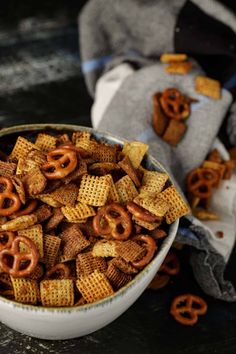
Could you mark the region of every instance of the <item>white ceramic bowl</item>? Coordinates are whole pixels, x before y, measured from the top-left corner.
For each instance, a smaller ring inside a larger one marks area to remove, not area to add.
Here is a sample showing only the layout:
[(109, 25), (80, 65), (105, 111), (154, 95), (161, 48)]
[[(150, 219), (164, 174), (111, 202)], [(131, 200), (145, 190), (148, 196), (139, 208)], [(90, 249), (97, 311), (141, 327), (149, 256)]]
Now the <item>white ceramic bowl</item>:
[[(62, 308), (46, 308), (38, 306), (24, 305), (4, 298), (0, 296), (0, 320), (5, 324), (15, 330), (33, 337), (54, 340), (59, 340), (73, 338), (85, 335), (95, 331), (105, 326), (114, 320), (129, 308), (143, 292), (155, 275), (161, 265), (175, 238), (179, 222), (177, 220), (170, 226), (168, 234), (154, 259), (127, 285), (111, 296), (92, 304), (85, 305), (78, 307)], [(11, 127), (0, 131), (0, 143), (2, 138), (14, 133), (18, 133), (36, 130), (38, 131), (47, 129), (66, 130), (90, 130), (98, 139), (102, 138), (111, 143), (123, 143), (123, 141), (107, 133), (102, 133), (91, 129), (73, 125), (41, 124), (37, 125), (28, 125)], [(146, 160), (146, 166), (153, 170), (166, 171), (153, 157), (148, 156)]]

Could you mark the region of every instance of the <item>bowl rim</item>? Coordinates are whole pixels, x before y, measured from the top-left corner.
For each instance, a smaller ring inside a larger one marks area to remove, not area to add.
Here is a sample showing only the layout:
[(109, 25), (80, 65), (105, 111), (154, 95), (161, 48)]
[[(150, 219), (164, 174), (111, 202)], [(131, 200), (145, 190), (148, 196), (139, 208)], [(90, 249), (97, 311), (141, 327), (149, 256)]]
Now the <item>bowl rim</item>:
[[(20, 303), (6, 298), (0, 295), (0, 304), (3, 303), (11, 308), (17, 308), (23, 310), (31, 311), (39, 313), (74, 313), (87, 311), (101, 306), (103, 307), (114, 301), (135, 286), (146, 273), (148, 273), (165, 251), (166, 246), (175, 239), (179, 223), (179, 218), (170, 225), (170, 234), (163, 242), (157, 254), (149, 264), (143, 269), (126, 285), (111, 295), (103, 299), (91, 303), (78, 306), (58, 307), (46, 307)], [(48, 129), (61, 131), (62, 130), (67, 130), (76, 131), (80, 130), (84, 131), (88, 131), (97, 135), (102, 139), (111, 138), (116, 143), (122, 144), (129, 141), (128, 140), (104, 131), (97, 130), (89, 127), (71, 124), (39, 123), (39, 124), (22, 124), (4, 128), (0, 130), (0, 139), (4, 136), (21, 132), (46, 130)], [(172, 184), (174, 184), (169, 174), (161, 163), (151, 155), (147, 153), (148, 158), (152, 164), (156, 165), (163, 172), (167, 173)]]

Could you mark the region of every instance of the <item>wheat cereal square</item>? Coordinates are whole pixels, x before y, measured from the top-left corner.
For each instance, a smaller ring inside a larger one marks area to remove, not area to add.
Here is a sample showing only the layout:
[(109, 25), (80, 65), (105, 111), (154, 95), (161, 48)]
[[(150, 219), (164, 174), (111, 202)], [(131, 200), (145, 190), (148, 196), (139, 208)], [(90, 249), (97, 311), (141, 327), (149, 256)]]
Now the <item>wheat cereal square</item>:
[(163, 63), (167, 63), (182, 62), (187, 60), (187, 55), (182, 53), (165, 53), (160, 56), (160, 61)]
[(182, 197), (179, 193), (174, 186), (170, 186), (159, 194), (160, 198), (164, 199), (168, 204), (170, 207), (165, 216), (167, 224), (171, 224), (172, 223), (179, 218), (189, 213), (190, 211), (189, 207)]
[[(42, 226), (41, 224), (37, 224), (33, 226), (23, 230), (19, 230), (18, 233), (19, 236), (23, 236), (28, 238), (32, 240), (37, 248), (39, 252), (40, 256), (40, 258), (43, 258), (44, 254), (43, 243), (43, 233)], [(25, 244), (21, 243), (20, 244), (20, 250), (21, 252), (25, 252), (27, 250), (27, 246)]]
[(15, 159), (19, 160), (19, 158), (21, 158), (23, 159), (27, 157), (28, 153), (32, 150), (39, 150), (39, 148), (34, 144), (29, 141), (23, 137), (19, 136), (17, 139), (17, 140), (10, 155), (10, 159)]
[(120, 199), (120, 203), (123, 204), (125, 204), (134, 199), (138, 194), (138, 192), (133, 182), (129, 176), (127, 175), (120, 179), (115, 183), (115, 187), (118, 193)]
[(173, 146), (176, 146), (182, 139), (184, 135), (187, 128), (187, 126), (183, 122), (172, 119), (171, 119), (166, 129), (164, 135), (163, 133), (162, 139), (169, 144)]
[(104, 274), (96, 270), (94, 272), (86, 276), (81, 277), (76, 281), (76, 285), (83, 297), (88, 303), (91, 303), (102, 299), (114, 294), (112, 287), (107, 278)]
[(144, 171), (143, 177), (142, 180), (142, 186), (140, 189), (140, 193), (146, 192), (149, 193), (160, 193), (163, 189), (168, 179), (169, 178), (167, 174), (163, 172), (151, 171)]
[(111, 182), (109, 175), (101, 176), (84, 175), (81, 180), (78, 196), (77, 200), (81, 202), (82, 203), (87, 204), (93, 206), (101, 206), (105, 205), (108, 197), (111, 185)]
[(38, 284), (36, 280), (29, 279), (23, 278), (15, 278), (11, 277), (12, 284), (14, 292), (14, 295), (15, 301), (22, 303), (35, 305), (37, 303), (38, 299), (38, 292), (39, 294)]
[(91, 252), (84, 252), (86, 253), (81, 253), (77, 255), (76, 262), (76, 269), (77, 279), (81, 276), (88, 275), (92, 273), (96, 270), (103, 273), (106, 272), (107, 267), (107, 263), (103, 257), (94, 257)]
[(195, 82), (195, 91), (201, 94), (212, 98), (216, 100), (219, 100), (221, 97), (221, 86), (219, 81), (203, 76), (197, 76)]
[(35, 145), (41, 150), (46, 153), (55, 149), (56, 149), (56, 144), (57, 140), (56, 137), (53, 136), (48, 134), (43, 133), (39, 133), (35, 142)]
[(73, 280), (71, 279), (56, 279), (54, 280), (44, 280), (40, 282), (40, 295), (42, 303), (43, 306), (52, 307), (56, 307), (73, 306), (74, 304), (74, 295)]
[(160, 193), (158, 194), (148, 194), (144, 193), (146, 194), (139, 194), (133, 201), (140, 206), (147, 210), (151, 213), (159, 217), (163, 217), (169, 209), (169, 205), (167, 201), (162, 198)]

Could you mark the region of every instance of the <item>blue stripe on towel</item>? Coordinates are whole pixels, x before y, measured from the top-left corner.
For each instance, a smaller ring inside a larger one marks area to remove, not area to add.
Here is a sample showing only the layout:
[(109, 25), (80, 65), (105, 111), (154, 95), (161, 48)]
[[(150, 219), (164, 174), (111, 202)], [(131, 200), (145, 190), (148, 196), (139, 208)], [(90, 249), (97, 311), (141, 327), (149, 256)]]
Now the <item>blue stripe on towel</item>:
[(191, 231), (191, 230), (187, 228), (179, 227), (177, 233), (184, 237), (190, 238), (194, 240), (198, 240), (198, 238), (196, 234)]
[(97, 69), (104, 67), (108, 62), (112, 60), (113, 56), (111, 55), (107, 55), (109, 56), (105, 56), (98, 58), (85, 61), (81, 64), (82, 71), (84, 74)]

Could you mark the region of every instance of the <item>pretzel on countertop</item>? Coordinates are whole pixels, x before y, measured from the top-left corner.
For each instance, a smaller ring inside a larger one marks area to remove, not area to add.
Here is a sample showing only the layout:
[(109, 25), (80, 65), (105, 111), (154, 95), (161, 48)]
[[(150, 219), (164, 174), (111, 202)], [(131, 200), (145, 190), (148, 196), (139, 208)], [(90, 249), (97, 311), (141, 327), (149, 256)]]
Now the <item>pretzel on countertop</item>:
[[(176, 321), (184, 325), (194, 325), (198, 320), (198, 315), (202, 315), (206, 313), (207, 309), (207, 305), (206, 303), (202, 298), (195, 295), (189, 294), (185, 294), (183, 295), (177, 296), (173, 301), (171, 305), (170, 313), (172, 314)], [(196, 307), (196, 303), (197, 305), (199, 307)], [(185, 315), (187, 314), (188, 316)]]

